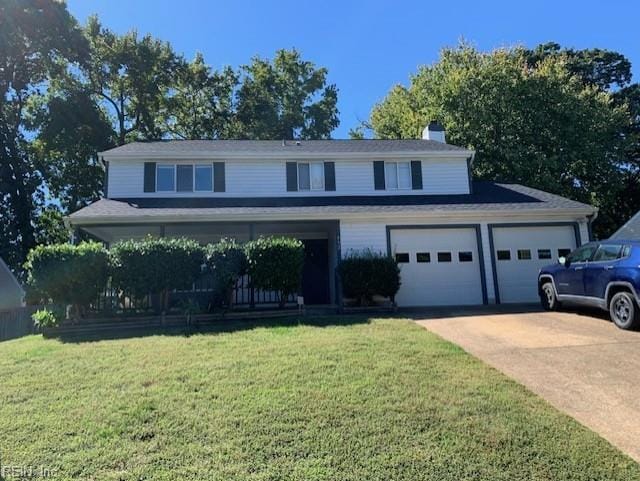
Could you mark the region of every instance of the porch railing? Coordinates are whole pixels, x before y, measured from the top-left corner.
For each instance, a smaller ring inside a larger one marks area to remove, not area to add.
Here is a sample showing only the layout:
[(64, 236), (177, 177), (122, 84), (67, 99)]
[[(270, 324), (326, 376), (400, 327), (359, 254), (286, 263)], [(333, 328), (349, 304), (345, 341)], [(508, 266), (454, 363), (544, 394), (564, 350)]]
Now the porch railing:
[[(154, 300), (151, 294), (141, 297), (137, 297), (128, 292), (114, 288), (109, 283), (105, 290), (101, 293), (91, 307), (94, 312), (118, 312), (135, 313), (152, 311), (154, 307)], [(278, 296), (276, 292), (262, 290), (251, 287), (251, 280), (247, 274), (238, 280), (232, 293), (232, 299), (233, 305), (241, 307), (274, 306), (278, 304)], [(221, 301), (215, 296), (223, 296), (219, 289), (213, 276), (204, 274), (194, 283), (191, 289), (170, 292), (170, 305), (174, 304), (187, 299), (194, 299), (200, 302), (205, 308), (210, 302)], [(289, 305), (296, 304), (297, 294), (291, 294), (285, 302)]]

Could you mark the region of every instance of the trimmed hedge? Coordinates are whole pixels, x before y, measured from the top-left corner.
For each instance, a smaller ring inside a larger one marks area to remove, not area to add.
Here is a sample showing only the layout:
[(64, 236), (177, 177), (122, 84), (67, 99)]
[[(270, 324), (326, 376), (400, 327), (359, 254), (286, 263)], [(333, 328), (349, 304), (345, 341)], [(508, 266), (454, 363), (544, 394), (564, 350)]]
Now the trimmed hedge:
[(217, 244), (209, 244), (206, 248), (206, 263), (209, 270), (213, 275), (223, 294), (224, 301), (227, 306), (231, 306), (232, 300), (233, 290), (239, 278), (247, 273), (247, 260), (244, 247), (232, 239), (223, 238)]
[(285, 305), (287, 297), (297, 291), (301, 284), (304, 259), (304, 248), (302, 242), (296, 239), (281, 237), (262, 237), (246, 244), (246, 251), (248, 266), (248, 272), (254, 287), (265, 290), (271, 290), (278, 292), (279, 305), (282, 309)]
[(338, 270), (341, 280), (344, 297), (356, 299), (359, 305), (370, 305), (376, 295), (389, 298), (393, 303), (400, 286), (400, 270), (397, 263), (393, 257), (368, 250), (351, 253), (340, 262)]
[(141, 298), (150, 293), (160, 295), (160, 309), (165, 312), (168, 308), (169, 291), (175, 289), (189, 289), (201, 274), (203, 265), (205, 261), (205, 251), (196, 241), (184, 238), (147, 238), (141, 241), (130, 240), (121, 242), (113, 246), (110, 252), (112, 261), (112, 285), (136, 297)]
[(74, 306), (73, 313), (75, 317), (81, 316), (89, 305), (96, 300), (99, 294), (106, 286), (109, 274), (109, 257), (108, 252), (99, 242), (85, 242), (78, 245), (65, 244), (47, 245), (38, 246), (29, 252), (25, 265), (30, 301), (68, 305)]

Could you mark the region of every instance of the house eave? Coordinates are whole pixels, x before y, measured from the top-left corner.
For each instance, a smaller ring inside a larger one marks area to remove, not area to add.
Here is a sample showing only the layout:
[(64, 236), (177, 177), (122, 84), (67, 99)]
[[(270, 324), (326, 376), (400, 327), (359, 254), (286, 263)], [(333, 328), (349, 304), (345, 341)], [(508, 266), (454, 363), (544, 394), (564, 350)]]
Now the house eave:
[(585, 219), (594, 213), (594, 209), (579, 208), (565, 209), (523, 209), (516, 212), (509, 208), (487, 210), (438, 209), (426, 210), (408, 209), (402, 212), (394, 211), (386, 212), (382, 211), (368, 212), (362, 210), (309, 212), (308, 210), (297, 212), (293, 209), (289, 209), (285, 212), (272, 211), (274, 212), (216, 213), (215, 219), (208, 213), (184, 215), (153, 215), (123, 216), (66, 217), (64, 221), (71, 226), (78, 227), (96, 225), (176, 224), (185, 223), (225, 222), (236, 221), (240, 222), (257, 221), (308, 220), (366, 220), (370, 218), (374, 220), (384, 217), (405, 218), (425, 217), (430, 219), (461, 218), (473, 218), (481, 220), (490, 217), (496, 217), (525, 220), (532, 217)]
[(205, 160), (293, 160), (297, 159), (326, 160), (366, 160), (389, 159), (405, 159), (409, 160), (428, 159), (466, 159), (475, 156), (475, 151), (469, 150), (434, 151), (400, 151), (378, 152), (297, 152), (293, 150), (289, 152), (270, 152), (256, 153), (183, 151), (172, 153), (111, 153), (107, 151), (98, 154), (107, 161), (116, 160), (124, 161), (129, 160)]

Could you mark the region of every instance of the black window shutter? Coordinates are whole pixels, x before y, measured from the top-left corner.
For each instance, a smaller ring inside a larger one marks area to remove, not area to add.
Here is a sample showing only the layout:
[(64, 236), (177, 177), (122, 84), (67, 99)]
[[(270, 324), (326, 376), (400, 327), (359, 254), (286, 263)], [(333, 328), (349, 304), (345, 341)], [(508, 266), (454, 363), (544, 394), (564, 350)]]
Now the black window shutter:
[(412, 188), (414, 190), (422, 190), (423, 186), (422, 173), (422, 168), (421, 161), (411, 161), (411, 166)]
[(325, 187), (325, 191), (336, 191), (335, 166), (335, 162), (324, 162), (324, 169)]
[(385, 190), (385, 176), (384, 161), (373, 161), (374, 175), (374, 184), (375, 190)]
[(286, 162), (286, 181), (287, 191), (298, 191), (297, 166), (297, 162)]
[(156, 162), (144, 162), (144, 192), (156, 192)]
[(213, 162), (214, 178), (214, 192), (225, 192), (226, 187), (225, 174), (225, 162)]
[(177, 169), (177, 178), (176, 184), (178, 192), (193, 192), (193, 165), (178, 165), (176, 171)]

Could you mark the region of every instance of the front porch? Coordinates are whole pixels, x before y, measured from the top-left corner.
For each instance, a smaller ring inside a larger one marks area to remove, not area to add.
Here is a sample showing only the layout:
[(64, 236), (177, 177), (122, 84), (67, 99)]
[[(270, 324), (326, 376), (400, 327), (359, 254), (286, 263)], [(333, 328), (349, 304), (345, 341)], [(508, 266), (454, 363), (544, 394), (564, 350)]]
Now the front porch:
[[(336, 268), (340, 258), (339, 221), (335, 220), (321, 221), (293, 221), (217, 222), (213, 221), (160, 223), (156, 222), (104, 223), (91, 223), (73, 224), (76, 240), (87, 237), (98, 240), (109, 246), (122, 240), (141, 239), (147, 236), (164, 237), (186, 237), (197, 241), (202, 244), (214, 243), (223, 238), (232, 238), (239, 242), (247, 242), (260, 237), (273, 236), (293, 237), (302, 241), (305, 248), (305, 259), (300, 296), (304, 298), (305, 305), (338, 305), (340, 301), (340, 291), (336, 274)], [(242, 306), (269, 305), (277, 301), (271, 293), (252, 289), (248, 280), (244, 278), (239, 281), (234, 294), (234, 304)], [(207, 290), (206, 282), (194, 285), (194, 290), (203, 292)]]

